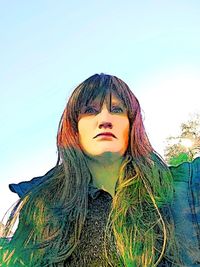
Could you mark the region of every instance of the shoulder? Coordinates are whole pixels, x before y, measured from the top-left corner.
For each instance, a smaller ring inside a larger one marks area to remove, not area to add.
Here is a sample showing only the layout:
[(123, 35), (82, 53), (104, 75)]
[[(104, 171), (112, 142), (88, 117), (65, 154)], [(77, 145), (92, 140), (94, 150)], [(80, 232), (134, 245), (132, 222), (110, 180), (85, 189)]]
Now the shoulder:
[(61, 165), (57, 166), (56, 166), (49, 170), (48, 172), (41, 176), (35, 177), (30, 180), (26, 181), (23, 181), (19, 183), (15, 184), (16, 183), (9, 184), (9, 189), (13, 192), (17, 194), (20, 198), (24, 196), (30, 191), (38, 185), (45, 182), (46, 181), (55, 175), (55, 173), (62, 172), (63, 170), (63, 166)]
[[(174, 167), (169, 167), (174, 181), (174, 206), (178, 205), (184, 207), (188, 210), (193, 213), (196, 212), (199, 217), (200, 215), (200, 200), (199, 202), (200, 196), (200, 157), (198, 157), (191, 162), (187, 162), (183, 163), (178, 166)], [(200, 222), (200, 217), (198, 222), (199, 224)]]
[[(186, 204), (191, 206), (198, 207), (196, 210), (199, 214), (200, 212), (200, 204), (199, 200), (200, 196), (200, 157), (199, 157), (190, 162), (186, 162), (179, 165), (175, 167), (171, 166), (170, 171), (173, 177), (174, 183), (174, 190), (175, 200), (179, 199)], [(200, 224), (200, 219), (199, 222)]]
[(200, 173), (200, 157), (198, 157), (191, 162), (185, 162), (175, 167), (174, 166), (170, 166), (169, 168), (173, 177), (175, 182), (188, 182), (190, 179), (193, 182), (199, 181)]

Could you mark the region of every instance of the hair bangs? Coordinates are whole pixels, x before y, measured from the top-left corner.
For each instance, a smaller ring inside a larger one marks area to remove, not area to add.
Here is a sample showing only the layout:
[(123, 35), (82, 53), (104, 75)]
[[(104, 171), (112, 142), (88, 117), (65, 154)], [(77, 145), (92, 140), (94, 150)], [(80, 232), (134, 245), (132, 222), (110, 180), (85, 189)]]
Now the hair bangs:
[(83, 107), (90, 105), (94, 100), (98, 100), (101, 108), (103, 104), (106, 97), (109, 96), (109, 107), (111, 103), (112, 94), (116, 95), (122, 102), (126, 108), (128, 112), (128, 116), (131, 120), (134, 118), (139, 105), (138, 101), (129, 88), (127, 84), (120, 79), (114, 76), (108, 75), (102, 73), (100, 74), (96, 74), (90, 77), (77, 87), (72, 95), (73, 95), (73, 103), (69, 102), (69, 111), (71, 114), (72, 121), (77, 124), (79, 115)]

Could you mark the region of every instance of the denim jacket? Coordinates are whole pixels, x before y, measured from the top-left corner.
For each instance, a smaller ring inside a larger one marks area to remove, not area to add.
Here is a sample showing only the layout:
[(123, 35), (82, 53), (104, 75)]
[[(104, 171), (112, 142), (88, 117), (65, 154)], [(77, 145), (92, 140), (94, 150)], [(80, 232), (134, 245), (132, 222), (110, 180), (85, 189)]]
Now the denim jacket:
[[(180, 242), (181, 246), (181, 253), (184, 260), (184, 266), (191, 267), (196, 266), (194, 267), (200, 266), (200, 156), (191, 162), (187, 162), (183, 163), (176, 167), (171, 166), (170, 170), (174, 179), (175, 190), (174, 195), (174, 199), (172, 205), (172, 210), (174, 218), (175, 224), (175, 232), (177, 237)], [(49, 171), (43, 176), (38, 177), (34, 178), (30, 181), (23, 182), (16, 184), (10, 184), (9, 187), (12, 192), (17, 193), (21, 197), (23, 196), (34, 187), (39, 184), (51, 177), (54, 171), (54, 168)], [(101, 192), (102, 190), (94, 187), (90, 183), (89, 190), (89, 195), (94, 201)], [(95, 252), (95, 246), (92, 246), (91, 248), (92, 252), (94, 249), (94, 255), (99, 251)], [(79, 262), (74, 262), (75, 266), (79, 266)], [(90, 250), (88, 255), (92, 254)], [(94, 214), (91, 218), (97, 215)], [(80, 254), (79, 258), (83, 256)], [(90, 266), (89, 264), (84, 266)], [(74, 266), (73, 264), (68, 266)], [(96, 266), (102, 266), (101, 264)]]
[(174, 178), (175, 191), (174, 195), (174, 199), (173, 203), (172, 210), (174, 216), (175, 224), (175, 229), (177, 237), (181, 244), (181, 251), (184, 261), (184, 265), (191, 267), (196, 266), (200, 266), (200, 156), (190, 163), (188, 162), (183, 163), (176, 167), (170, 167), (171, 172)]

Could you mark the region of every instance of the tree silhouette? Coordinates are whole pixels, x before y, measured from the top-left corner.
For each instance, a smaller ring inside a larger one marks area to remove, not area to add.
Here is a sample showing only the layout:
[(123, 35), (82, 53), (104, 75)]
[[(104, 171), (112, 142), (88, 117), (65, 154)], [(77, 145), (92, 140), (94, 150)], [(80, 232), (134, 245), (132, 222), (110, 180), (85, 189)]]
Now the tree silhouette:
[(191, 161), (195, 158), (200, 155), (200, 114), (193, 114), (191, 118), (186, 122), (182, 123), (180, 126), (180, 135), (178, 136), (171, 136), (166, 139), (167, 144), (165, 149), (164, 151), (164, 155), (165, 159), (169, 165), (173, 165), (175, 166), (183, 162), (187, 161)]

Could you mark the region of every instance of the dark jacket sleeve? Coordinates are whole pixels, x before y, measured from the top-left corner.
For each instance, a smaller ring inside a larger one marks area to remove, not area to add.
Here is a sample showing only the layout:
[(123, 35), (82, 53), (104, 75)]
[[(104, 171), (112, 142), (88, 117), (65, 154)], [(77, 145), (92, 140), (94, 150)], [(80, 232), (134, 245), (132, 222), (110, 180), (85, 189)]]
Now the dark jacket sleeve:
[(27, 193), (33, 188), (38, 185), (44, 182), (51, 177), (52, 177), (53, 174), (58, 167), (56, 166), (50, 170), (44, 175), (43, 176), (35, 177), (32, 180), (28, 181), (24, 181), (17, 184), (11, 183), (13, 184), (9, 184), (9, 188), (12, 192), (17, 193), (20, 198), (24, 196)]
[(173, 205), (173, 212), (175, 223), (175, 229), (176, 235), (180, 243), (181, 247), (181, 253), (184, 260), (185, 266), (195, 267), (200, 266), (200, 158), (196, 158), (193, 162), (187, 162), (180, 165), (176, 167), (170, 167), (170, 169), (174, 179), (175, 191)]

